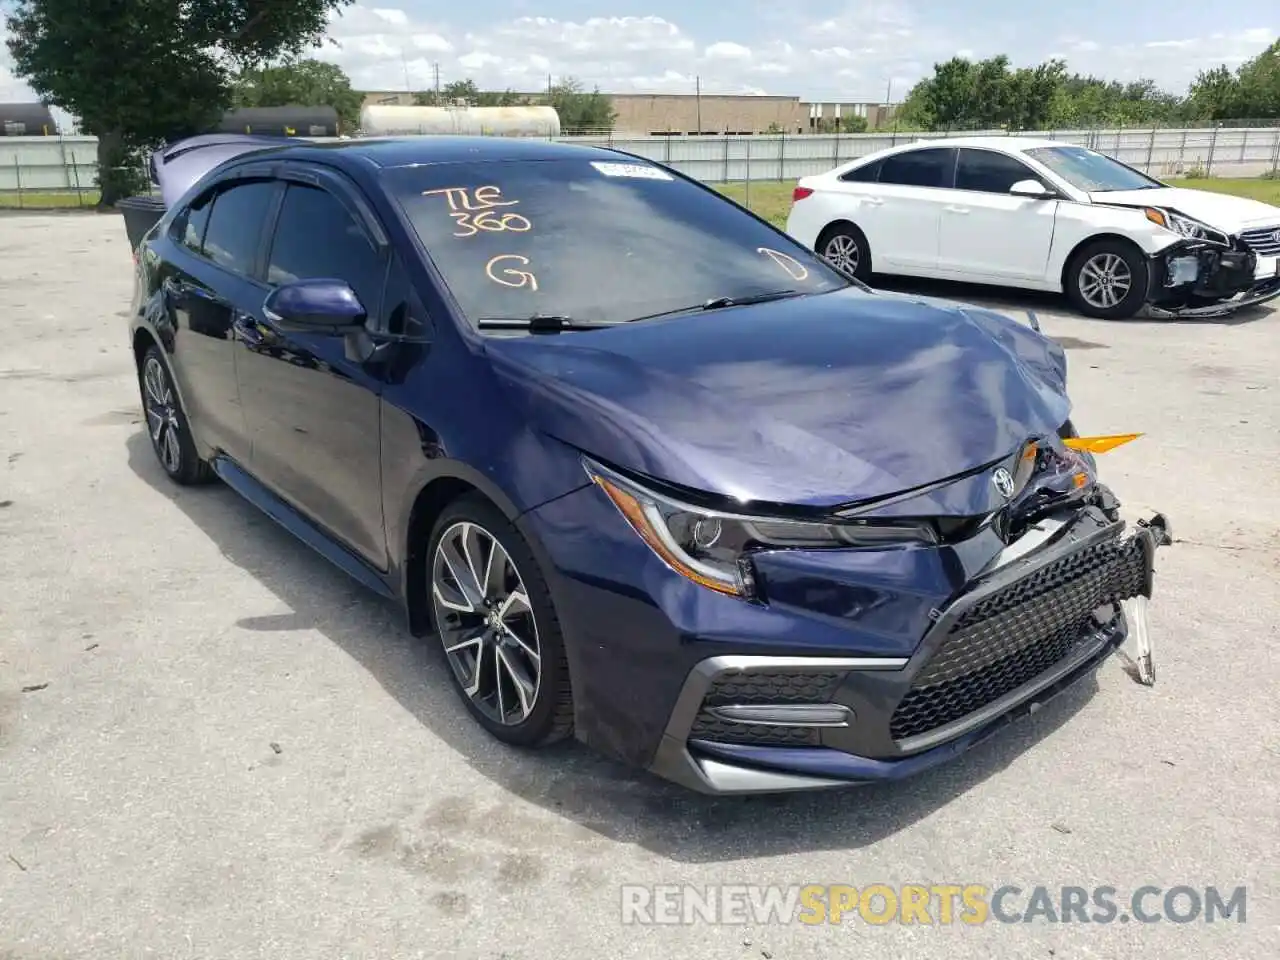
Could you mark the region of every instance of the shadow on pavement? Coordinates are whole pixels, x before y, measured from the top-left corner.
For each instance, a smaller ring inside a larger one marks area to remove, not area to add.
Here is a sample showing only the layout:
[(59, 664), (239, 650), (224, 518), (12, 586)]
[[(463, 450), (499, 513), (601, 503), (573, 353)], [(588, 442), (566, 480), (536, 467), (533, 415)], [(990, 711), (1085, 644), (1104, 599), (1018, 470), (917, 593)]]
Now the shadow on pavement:
[(1272, 315), (1273, 310), (1269, 305), (1247, 308), (1226, 317), (1189, 318), (1163, 318), (1139, 316), (1124, 320), (1096, 320), (1076, 313), (1063, 295), (1038, 291), (1018, 290), (1005, 287), (920, 278), (893, 277), (876, 275), (871, 284), (874, 288), (897, 293), (934, 297), (982, 306), (1012, 314), (1021, 314), (1029, 310), (1064, 313), (1081, 322), (1105, 326), (1117, 324), (1137, 325), (1154, 324), (1202, 324), (1222, 326), (1235, 326), (1253, 323)]
[(363, 666), (404, 709), (471, 767), (503, 789), (609, 839), (638, 845), (668, 859), (699, 864), (817, 850), (866, 848), (914, 824), (1006, 767), (1027, 749), (1065, 723), (1090, 700), (1098, 685), (1092, 676), (1064, 692), (1033, 717), (1009, 727), (954, 762), (901, 783), (814, 794), (729, 798), (704, 797), (599, 756), (580, 744), (570, 743), (539, 751), (516, 750), (495, 741), (470, 719), (449, 681), (443, 656), (433, 639), (411, 637), (398, 607), (365, 590), (220, 483), (207, 488), (181, 488), (171, 482), (158, 467), (145, 432), (136, 432), (127, 442), (129, 468), (146, 484), (172, 501), (231, 561), (251, 575), (292, 611), (285, 615), (239, 619), (241, 629), (266, 632), (308, 629), (320, 633)]

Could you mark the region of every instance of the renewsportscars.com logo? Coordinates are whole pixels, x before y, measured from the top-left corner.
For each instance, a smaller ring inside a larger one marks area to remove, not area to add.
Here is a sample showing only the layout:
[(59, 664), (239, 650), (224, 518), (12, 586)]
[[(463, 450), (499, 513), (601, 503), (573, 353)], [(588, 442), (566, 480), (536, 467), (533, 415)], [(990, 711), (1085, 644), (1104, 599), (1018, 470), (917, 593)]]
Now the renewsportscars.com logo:
[(621, 919), (624, 924), (661, 925), (716, 924), (834, 924), (850, 922), (873, 924), (958, 925), (1060, 923), (1109, 924), (1141, 923), (1246, 922), (1246, 888), (1238, 885), (1227, 893), (1217, 887), (1142, 885), (1123, 895), (1116, 887), (984, 885), (978, 884), (874, 884), (866, 886), (808, 884), (799, 886), (723, 885), (701, 887), (673, 885), (621, 887)]

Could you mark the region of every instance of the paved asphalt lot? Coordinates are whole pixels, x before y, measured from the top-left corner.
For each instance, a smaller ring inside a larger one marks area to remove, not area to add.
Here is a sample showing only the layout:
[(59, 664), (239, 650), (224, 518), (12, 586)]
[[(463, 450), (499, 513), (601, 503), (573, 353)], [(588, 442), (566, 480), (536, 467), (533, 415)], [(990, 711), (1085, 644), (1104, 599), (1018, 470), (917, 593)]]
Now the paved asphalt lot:
[[(0, 217), (0, 822), (0, 959), (136, 957), (298, 960), (325, 958), (592, 958), (1078, 957), (1237, 960), (1280, 956), (1280, 697), (1280, 377), (1280, 316), (1266, 312), (1228, 323), (1101, 323), (1066, 317), (1054, 298), (994, 300), (1002, 307), (1032, 306), (1069, 349), (1078, 425), (1087, 432), (1147, 431), (1148, 436), (1103, 458), (1109, 480), (1129, 508), (1167, 510), (1180, 543), (1161, 553), (1153, 617), (1159, 684), (1142, 689), (1112, 660), (1096, 679), (948, 767), (898, 785), (816, 796), (707, 800), (595, 758), (577, 744), (530, 756), (489, 741), (456, 701), (431, 644), (410, 639), (394, 609), (360, 590), (224, 488), (182, 491), (165, 480), (146, 443), (125, 332), (131, 266), (123, 226), (115, 215), (29, 215)], [(1034, 885), (1248, 887), (1246, 924), (873, 926), (853, 918), (838, 926), (622, 926), (620, 884), (810, 883)], [(980, 300), (991, 292), (936, 287), (930, 292)]]

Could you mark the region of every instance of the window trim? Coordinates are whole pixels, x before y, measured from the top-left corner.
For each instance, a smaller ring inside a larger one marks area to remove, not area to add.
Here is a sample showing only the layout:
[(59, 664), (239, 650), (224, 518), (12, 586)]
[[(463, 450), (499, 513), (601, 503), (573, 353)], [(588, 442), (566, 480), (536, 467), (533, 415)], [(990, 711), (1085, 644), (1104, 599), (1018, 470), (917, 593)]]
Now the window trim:
[[(886, 186), (902, 187), (916, 189), (949, 190), (954, 189), (959, 152), (959, 148), (954, 146), (940, 146), (936, 144), (931, 144), (910, 147), (885, 156), (877, 176), (877, 183)], [(944, 175), (944, 183), (940, 185), (924, 185), (892, 182), (882, 180), (884, 163), (909, 154), (926, 152), (924, 151), (942, 151), (951, 153), (951, 161), (949, 165), (949, 173)]]
[(1057, 187), (1046, 180), (1042, 174), (1032, 168), (1022, 156), (986, 147), (963, 146), (956, 148), (957, 152), (956, 163), (953, 178), (953, 189), (963, 192), (997, 196), (1015, 196), (1007, 192), (988, 191), (959, 186), (959, 159), (964, 152), (994, 154), (1012, 161), (1020, 166), (1026, 171), (1027, 175), (1024, 179), (1035, 179), (1048, 189), (1058, 193)]

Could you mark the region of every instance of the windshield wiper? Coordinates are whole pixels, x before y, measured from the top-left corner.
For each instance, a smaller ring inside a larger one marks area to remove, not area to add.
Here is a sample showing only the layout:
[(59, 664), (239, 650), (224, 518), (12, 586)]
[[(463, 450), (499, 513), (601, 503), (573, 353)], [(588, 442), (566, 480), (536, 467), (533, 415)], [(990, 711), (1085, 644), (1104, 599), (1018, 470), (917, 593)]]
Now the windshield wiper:
[(682, 307), (633, 318), (628, 323), (671, 316), (699, 311), (708, 311), (732, 306), (749, 305), (804, 295), (793, 289), (785, 289), (756, 294), (734, 297), (727, 296), (708, 299), (700, 304)]
[(726, 307), (762, 303), (799, 295), (799, 292), (793, 289), (780, 290), (739, 297), (721, 297), (708, 300), (701, 305), (700, 310), (712, 310)]
[(479, 329), (524, 330), (537, 334), (556, 333), (567, 330), (571, 331), (592, 330), (612, 326), (612, 324), (577, 320), (567, 315), (552, 315), (537, 314), (527, 317), (485, 317), (477, 320), (476, 324)]

